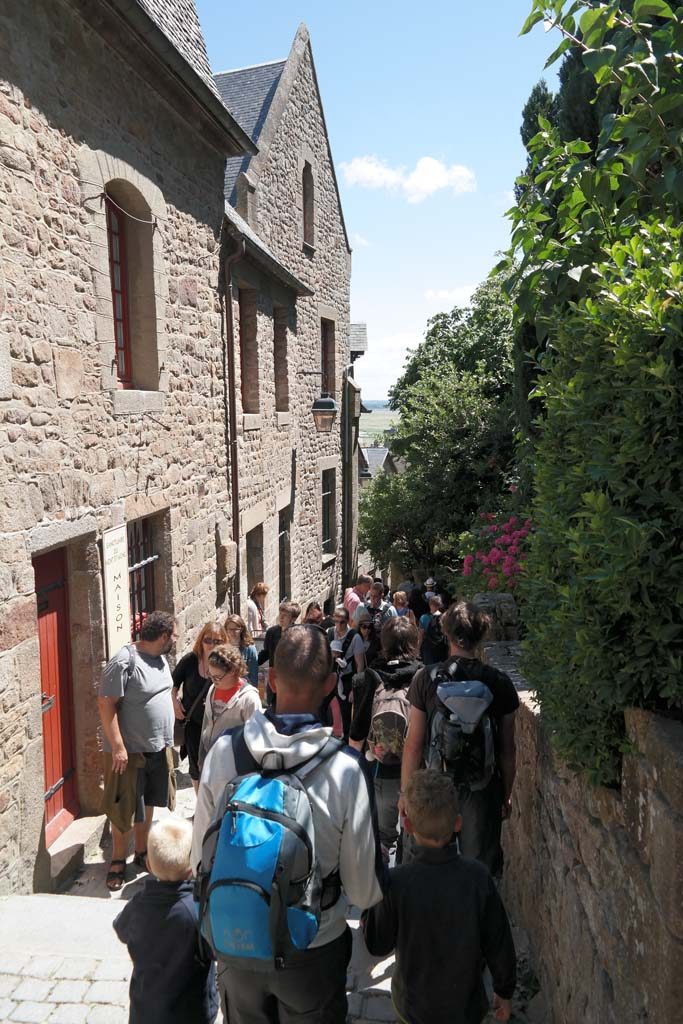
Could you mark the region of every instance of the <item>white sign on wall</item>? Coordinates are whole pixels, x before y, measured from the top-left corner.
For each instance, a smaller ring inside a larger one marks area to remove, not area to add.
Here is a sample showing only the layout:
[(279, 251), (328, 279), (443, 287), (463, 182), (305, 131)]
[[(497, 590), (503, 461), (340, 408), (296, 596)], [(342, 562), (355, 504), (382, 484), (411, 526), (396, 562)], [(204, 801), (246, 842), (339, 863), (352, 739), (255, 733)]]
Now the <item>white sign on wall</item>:
[(102, 538), (107, 647), (109, 659), (131, 640), (129, 597), (127, 531), (126, 526), (122, 525), (103, 531)]

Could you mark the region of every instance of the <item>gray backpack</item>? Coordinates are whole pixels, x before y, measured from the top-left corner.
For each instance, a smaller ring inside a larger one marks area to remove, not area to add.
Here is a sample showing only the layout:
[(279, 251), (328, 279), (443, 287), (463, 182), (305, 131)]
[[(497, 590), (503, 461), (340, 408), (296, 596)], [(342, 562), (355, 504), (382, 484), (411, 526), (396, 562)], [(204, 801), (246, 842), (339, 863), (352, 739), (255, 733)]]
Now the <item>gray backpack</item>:
[(452, 678), (458, 673), (458, 664), (454, 663), (445, 669), (441, 666), (435, 666), (430, 673), (431, 680), (437, 684), (437, 705), (429, 724), (425, 761), (428, 768), (435, 768), (448, 774), (456, 785), (475, 791), (483, 789), (488, 785), (494, 773), (496, 764), (492, 723), (488, 710), (494, 698), (488, 686), (478, 680), (459, 680)]

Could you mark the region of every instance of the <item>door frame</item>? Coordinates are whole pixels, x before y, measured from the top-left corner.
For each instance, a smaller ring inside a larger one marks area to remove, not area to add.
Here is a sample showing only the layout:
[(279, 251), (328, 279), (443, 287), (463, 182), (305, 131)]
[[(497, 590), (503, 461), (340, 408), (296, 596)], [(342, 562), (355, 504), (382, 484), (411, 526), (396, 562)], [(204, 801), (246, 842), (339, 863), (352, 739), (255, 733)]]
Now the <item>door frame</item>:
[[(43, 787), (45, 799), (44, 819), (46, 847), (50, 847), (78, 815), (79, 809), (77, 782), (76, 735), (75, 726), (69, 605), (69, 580), (67, 547), (63, 546), (47, 552), (35, 554), (33, 560), (36, 590), (38, 638), (40, 650), (40, 595), (54, 580), (50, 581), (44, 586), (40, 587), (36, 564), (43, 560), (53, 559), (56, 567), (45, 574), (56, 577), (59, 572), (63, 581), (64, 600), (63, 605), (63, 620), (60, 624), (59, 632), (64, 641), (64, 647), (60, 654), (60, 671), (59, 680), (63, 688), (58, 696), (60, 717), (60, 749), (62, 753), (62, 765), (68, 748), (67, 759), (71, 761), (71, 770), (60, 787), (63, 791), (63, 805), (51, 819), (47, 820), (48, 808), (46, 766), (47, 739), (41, 716), (41, 729), (43, 741)], [(41, 653), (40, 693), (45, 692), (43, 686)], [(60, 677), (62, 667), (65, 678)]]

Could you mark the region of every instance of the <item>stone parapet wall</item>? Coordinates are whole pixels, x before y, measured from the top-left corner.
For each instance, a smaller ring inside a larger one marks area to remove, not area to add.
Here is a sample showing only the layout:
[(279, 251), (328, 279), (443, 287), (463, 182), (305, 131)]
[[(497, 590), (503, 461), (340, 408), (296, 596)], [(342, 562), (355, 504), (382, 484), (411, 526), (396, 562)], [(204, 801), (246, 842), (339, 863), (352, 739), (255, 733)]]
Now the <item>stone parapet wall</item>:
[[(596, 788), (567, 768), (553, 752), (531, 693), (520, 692), (521, 706), (517, 719), (517, 772), (511, 820), (504, 826), (505, 871), (504, 899), (516, 922), (528, 931), (548, 1010), (548, 1024), (668, 1024), (678, 1018), (683, 995), (683, 724), (635, 708), (626, 712), (626, 730), (631, 749), (624, 757), (621, 789)], [(491, 645), (488, 659), (506, 669), (510, 668), (510, 644)]]

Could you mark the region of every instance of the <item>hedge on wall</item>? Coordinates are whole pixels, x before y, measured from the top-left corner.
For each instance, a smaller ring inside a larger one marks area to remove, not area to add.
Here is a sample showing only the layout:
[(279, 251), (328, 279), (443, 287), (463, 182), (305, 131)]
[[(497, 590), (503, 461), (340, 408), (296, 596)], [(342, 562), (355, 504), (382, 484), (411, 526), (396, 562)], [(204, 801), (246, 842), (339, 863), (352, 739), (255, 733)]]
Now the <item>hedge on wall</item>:
[(539, 344), (532, 356), (539, 372), (535, 394), (544, 409), (536, 424), (533, 515), (534, 529), (526, 572), (526, 672), (534, 684), (559, 751), (572, 764), (603, 784), (617, 780), (624, 741), (623, 709), (629, 705), (683, 710), (683, 259), (681, 217), (683, 198), (683, 94), (681, 90), (683, 6), (675, 11), (662, 0), (606, 3), (572, 2), (535, 3), (524, 30), (545, 19), (563, 34), (558, 54), (576, 46), (601, 89), (619, 89), (619, 109), (604, 118), (597, 153), (582, 140), (562, 144), (556, 129), (541, 119), (539, 133), (531, 144), (533, 189), (526, 189), (514, 214), (511, 261), (520, 315), (535, 322)]

